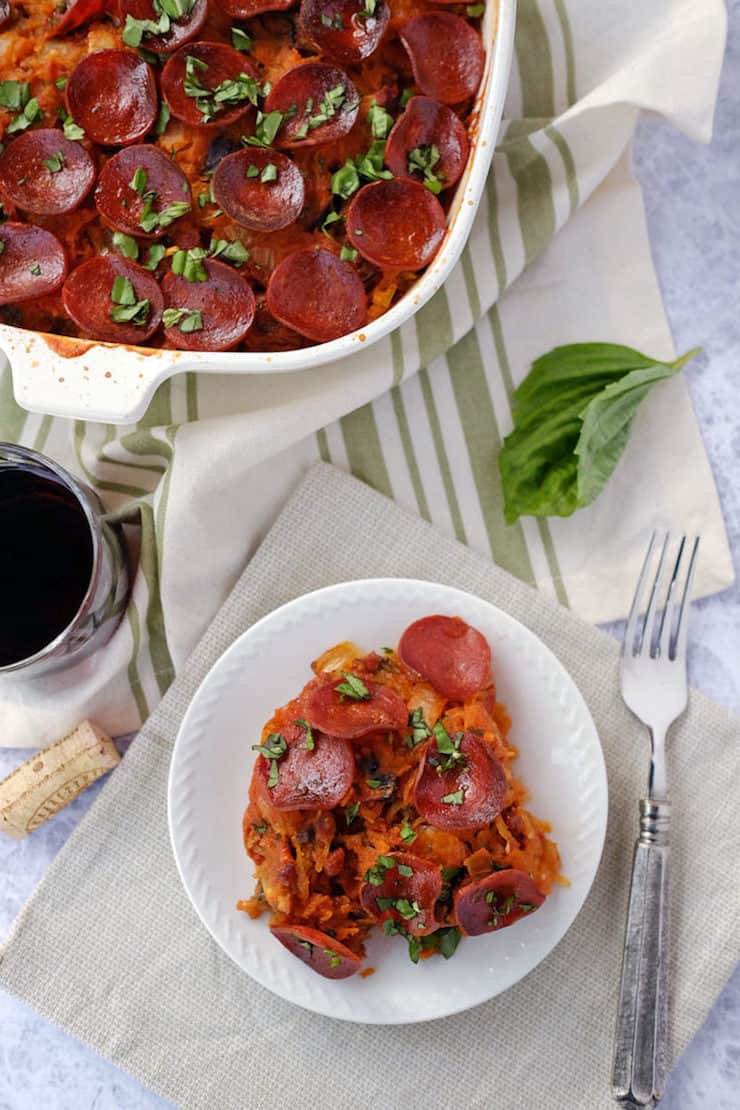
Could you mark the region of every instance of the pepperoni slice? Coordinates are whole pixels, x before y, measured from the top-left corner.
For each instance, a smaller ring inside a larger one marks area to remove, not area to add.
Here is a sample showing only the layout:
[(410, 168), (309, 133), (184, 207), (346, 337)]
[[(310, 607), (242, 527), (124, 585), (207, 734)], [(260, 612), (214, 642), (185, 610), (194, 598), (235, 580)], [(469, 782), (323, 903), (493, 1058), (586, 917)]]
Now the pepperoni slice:
[[(385, 163), (395, 177), (410, 177), (424, 181), (424, 172), (419, 166), (420, 162), (428, 164), (430, 173), (435, 177), (442, 190), (454, 185), (462, 174), (468, 158), (469, 144), (466, 130), (460, 119), (450, 108), (427, 97), (415, 96), (410, 99), (405, 111), (392, 128), (386, 144)], [(410, 160), (411, 152), (416, 152), (415, 158)]]
[[(355, 768), (354, 754), (348, 741), (331, 737), (312, 731), (311, 737), (312, 749), (307, 746), (307, 732), (302, 726), (294, 725), (284, 729), (281, 734), (287, 745), (285, 753), (275, 760), (258, 755), (254, 770), (258, 793), (262, 801), (275, 809), (284, 811), (330, 809), (339, 804), (352, 784)], [(274, 765), (277, 769), (277, 780), (272, 788), (267, 784)]]
[(346, 73), (336, 66), (318, 62), (299, 65), (288, 71), (276, 84), (266, 99), (264, 107), (265, 115), (277, 110), (290, 118), (284, 119), (274, 144), (279, 147), (310, 146), (336, 141), (348, 133), (357, 119), (360, 101), (357, 91)]
[(256, 298), (256, 311), (253, 324), (245, 339), (245, 346), (249, 350), (257, 353), (287, 351), (299, 349), (305, 346), (306, 339), (274, 318), (268, 309), (265, 294), (258, 294)]
[(488, 642), (480, 632), (458, 617), (436, 615), (423, 618), (410, 625), (403, 634), (399, 643), (398, 654), (405, 664), (426, 679), (447, 698), (461, 701), (470, 697), (489, 683), (491, 676), (491, 652)]
[(44, 229), (26, 224), (6, 222), (0, 225), (0, 304), (14, 303), (38, 298), (53, 292), (61, 286), (67, 274), (67, 262), (64, 248), (55, 235)]
[(367, 304), (365, 290), (361, 280), (351, 265), (325, 249), (311, 247), (291, 254), (280, 262), (271, 275), (267, 289), (267, 305), (274, 318), (315, 342), (325, 342), (350, 333), (364, 325), (367, 319)]
[[(62, 297), (65, 310), (86, 338), (115, 343), (139, 344), (150, 338), (160, 324), (164, 302), (159, 287), (153, 276), (137, 264), (116, 255), (94, 257), (76, 268), (66, 280), (63, 290)], [(119, 277), (130, 281), (136, 302), (148, 301), (148, 306), (143, 307), (140, 314), (141, 324), (114, 320), (110, 313), (120, 306), (113, 300), (114, 284)]]
[(362, 962), (361, 958), (340, 942), (319, 930), (307, 926), (286, 924), (281, 926), (270, 926), (272, 934), (280, 943), (317, 973), (329, 979), (344, 979), (354, 974), (359, 968)]
[(68, 0), (66, 7), (53, 25), (50, 34), (55, 37), (69, 33), (95, 18), (102, 16), (108, 6), (106, 0)]
[(403, 852), (393, 852), (380, 858), (366, 874), (366, 880), (360, 891), (360, 899), (364, 907), (381, 921), (391, 920), (401, 925), (411, 934), (417, 936), (427, 935), (439, 928), (440, 923), (435, 920), (434, 912), (435, 904), (442, 891), (442, 878), (439, 866), (415, 855)]
[[(440, 753), (435, 740), (428, 741), (420, 763), (414, 789), (414, 803), (418, 811), (430, 825), (447, 830), (465, 830), (481, 828), (491, 823), (502, 809), (507, 791), (507, 781), (503, 768), (486, 743), (474, 734), (466, 733), (460, 738), (457, 750), (459, 756), (451, 761), (448, 756)], [(450, 769), (440, 771), (448, 762), (452, 762)]]
[(165, 276), (162, 285), (166, 308), (170, 310), (184, 310), (179, 320), (164, 327), (169, 344), (175, 347), (187, 350), (218, 351), (231, 349), (243, 339), (252, 324), (255, 312), (255, 299), (251, 288), (242, 276), (226, 263), (207, 259), (203, 264), (209, 279), (204, 282), (193, 282), (172, 272)]
[(151, 239), (159, 238), (167, 232), (174, 220), (170, 218), (178, 211), (177, 219), (190, 213), (192, 198), (186, 177), (174, 160), (150, 144), (141, 144), (126, 148), (115, 155), (106, 163), (101, 173), (95, 195), (96, 205), (102, 217), (114, 228), (131, 235)]
[(153, 126), (157, 118), (158, 100), (156, 85), (151, 67), (130, 50), (104, 50), (88, 55), (79, 62), (70, 75), (66, 90), (67, 109), (89, 139), (102, 145), (126, 145), (140, 141)]
[(366, 259), (382, 269), (397, 270), (417, 270), (426, 266), (437, 252), (445, 233), (445, 214), (437, 198), (425, 187), (418, 182), (405, 178), (371, 183), (360, 189), (350, 203), (346, 218), (347, 235), (351, 243)]
[[(205, 22), (208, 11), (208, 0), (196, 0), (189, 13), (176, 19), (171, 19), (169, 30), (159, 35), (144, 34), (141, 46), (158, 53), (169, 53), (180, 47), (184, 43), (193, 39), (201, 30)], [(160, 13), (155, 7), (153, 0), (119, 0), (120, 17), (124, 22), (129, 16), (136, 20), (146, 20), (158, 22)]]
[(26, 212), (43, 215), (58, 215), (75, 210), (91, 189), (95, 178), (95, 166), (91, 157), (80, 143), (67, 139), (59, 129), (42, 129), (23, 133), (10, 143), (0, 158), (0, 189), (13, 204)]
[(235, 221), (248, 229), (267, 232), (282, 229), (297, 219), (303, 207), (305, 193), (303, 176), (297, 166), (285, 155), (270, 149), (251, 147), (226, 156), (217, 166), (212, 183), (213, 193), (219, 206)]
[(448, 12), (432, 11), (411, 19), (401, 27), (399, 34), (410, 59), (415, 81), (423, 93), (445, 104), (458, 104), (476, 93), (482, 77), (485, 58), (479, 33), (461, 17)]
[(320, 53), (336, 61), (346, 64), (358, 63), (376, 50), (385, 32), (390, 16), (390, 10), (385, 0), (377, 0), (372, 14), (368, 13), (364, 0), (302, 0), (300, 18), (305, 35)]
[[(161, 76), (162, 93), (173, 115), (187, 124), (195, 126), (223, 127), (241, 118), (252, 106), (248, 93), (254, 91), (251, 82), (243, 82), (243, 94), (233, 101), (218, 101), (207, 94), (216, 90), (225, 82), (237, 82), (241, 76), (257, 80), (256, 70), (243, 54), (226, 44), (213, 42), (198, 42), (181, 47), (166, 63)], [(195, 96), (185, 90), (194, 88), (202, 90), (202, 95)]]
[(372, 683), (363, 684), (370, 696), (362, 700), (350, 697), (337, 688), (348, 685), (345, 676), (331, 681), (318, 684), (308, 691), (304, 707), (305, 716), (311, 725), (330, 735), (354, 740), (379, 730), (398, 730), (406, 726), (408, 718), (407, 705), (396, 692), (388, 687)]
[(228, 16), (239, 19), (247, 19), (259, 14), (272, 11), (285, 11), (293, 7), (295, 0), (216, 0), (216, 4)]
[(462, 932), (469, 936), (484, 935), (512, 925), (521, 918), (529, 915), (542, 905), (545, 898), (528, 874), (520, 870), (506, 869), (461, 887), (454, 897), (454, 911)]

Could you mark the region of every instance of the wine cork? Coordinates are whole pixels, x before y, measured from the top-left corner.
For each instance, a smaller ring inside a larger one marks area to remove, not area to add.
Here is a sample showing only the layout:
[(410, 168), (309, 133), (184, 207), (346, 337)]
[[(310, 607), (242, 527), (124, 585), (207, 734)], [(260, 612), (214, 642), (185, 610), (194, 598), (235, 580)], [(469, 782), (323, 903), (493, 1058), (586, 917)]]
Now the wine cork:
[(120, 757), (112, 740), (89, 720), (84, 722), (50, 746), (39, 751), (0, 782), (0, 829), (15, 839), (22, 839), (75, 799), (92, 783), (120, 762)]

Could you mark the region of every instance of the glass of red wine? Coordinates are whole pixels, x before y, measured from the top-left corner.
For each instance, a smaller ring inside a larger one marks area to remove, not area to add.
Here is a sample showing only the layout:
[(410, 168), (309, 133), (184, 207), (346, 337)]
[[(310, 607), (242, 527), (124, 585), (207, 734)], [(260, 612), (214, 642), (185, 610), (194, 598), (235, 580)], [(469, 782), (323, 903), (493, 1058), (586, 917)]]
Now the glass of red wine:
[(109, 521), (95, 492), (49, 458), (24, 447), (0, 443), (0, 678), (34, 678), (76, 663), (108, 641), (124, 613), (129, 587), (127, 556), (122, 527)]

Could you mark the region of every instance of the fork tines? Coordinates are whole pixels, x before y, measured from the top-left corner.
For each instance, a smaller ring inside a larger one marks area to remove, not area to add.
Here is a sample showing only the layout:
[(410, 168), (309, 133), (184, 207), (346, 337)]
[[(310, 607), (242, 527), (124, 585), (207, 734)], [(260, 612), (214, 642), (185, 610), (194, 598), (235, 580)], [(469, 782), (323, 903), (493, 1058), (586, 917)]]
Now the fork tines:
[[(676, 540), (668, 533), (653, 532), (632, 603), (624, 639), (623, 652), (627, 655), (674, 660), (685, 658), (687, 625), (686, 612), (690, 598), (699, 542), (698, 535), (689, 540), (685, 534)], [(669, 559), (669, 553), (678, 542), (675, 560)], [(643, 620), (641, 616), (647, 587), (649, 591)]]

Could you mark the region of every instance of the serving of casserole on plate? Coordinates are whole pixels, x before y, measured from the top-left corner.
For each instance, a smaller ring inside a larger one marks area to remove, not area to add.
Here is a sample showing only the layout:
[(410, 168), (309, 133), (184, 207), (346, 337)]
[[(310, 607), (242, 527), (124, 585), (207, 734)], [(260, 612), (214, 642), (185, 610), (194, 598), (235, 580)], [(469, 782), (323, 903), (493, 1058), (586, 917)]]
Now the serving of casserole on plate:
[(62, 11), (50, 0), (13, 15), (0, 32), (5, 79), (0, 90), (5, 149), (0, 156), (0, 191), (6, 219), (0, 230), (0, 345), (10, 360), (17, 400), (30, 410), (119, 422), (139, 418), (159, 382), (189, 368), (222, 373), (275, 373), (321, 365), (366, 347), (409, 319), (445, 280), (465, 244), (490, 164), (508, 77), (514, 28), (514, 0), (465, 7), (421, 0), (124, 0), (116, 4), (77, 0)]
[[(599, 739), (580, 693), (555, 657), (533, 634), (499, 609), (460, 591), (429, 582), (383, 579), (340, 584), (304, 596), (271, 613), (243, 634), (217, 662), (196, 693), (181, 726), (171, 762), (168, 801), (171, 840), (183, 884), (201, 920), (230, 957), (262, 985), (309, 1010), (348, 1020), (389, 1024), (425, 1020), (464, 1010), (505, 990), (543, 960), (572, 924), (586, 897), (601, 856), (607, 813), (606, 777)], [(462, 632), (464, 666), (429, 667), (430, 660), (444, 655), (429, 624)]]

